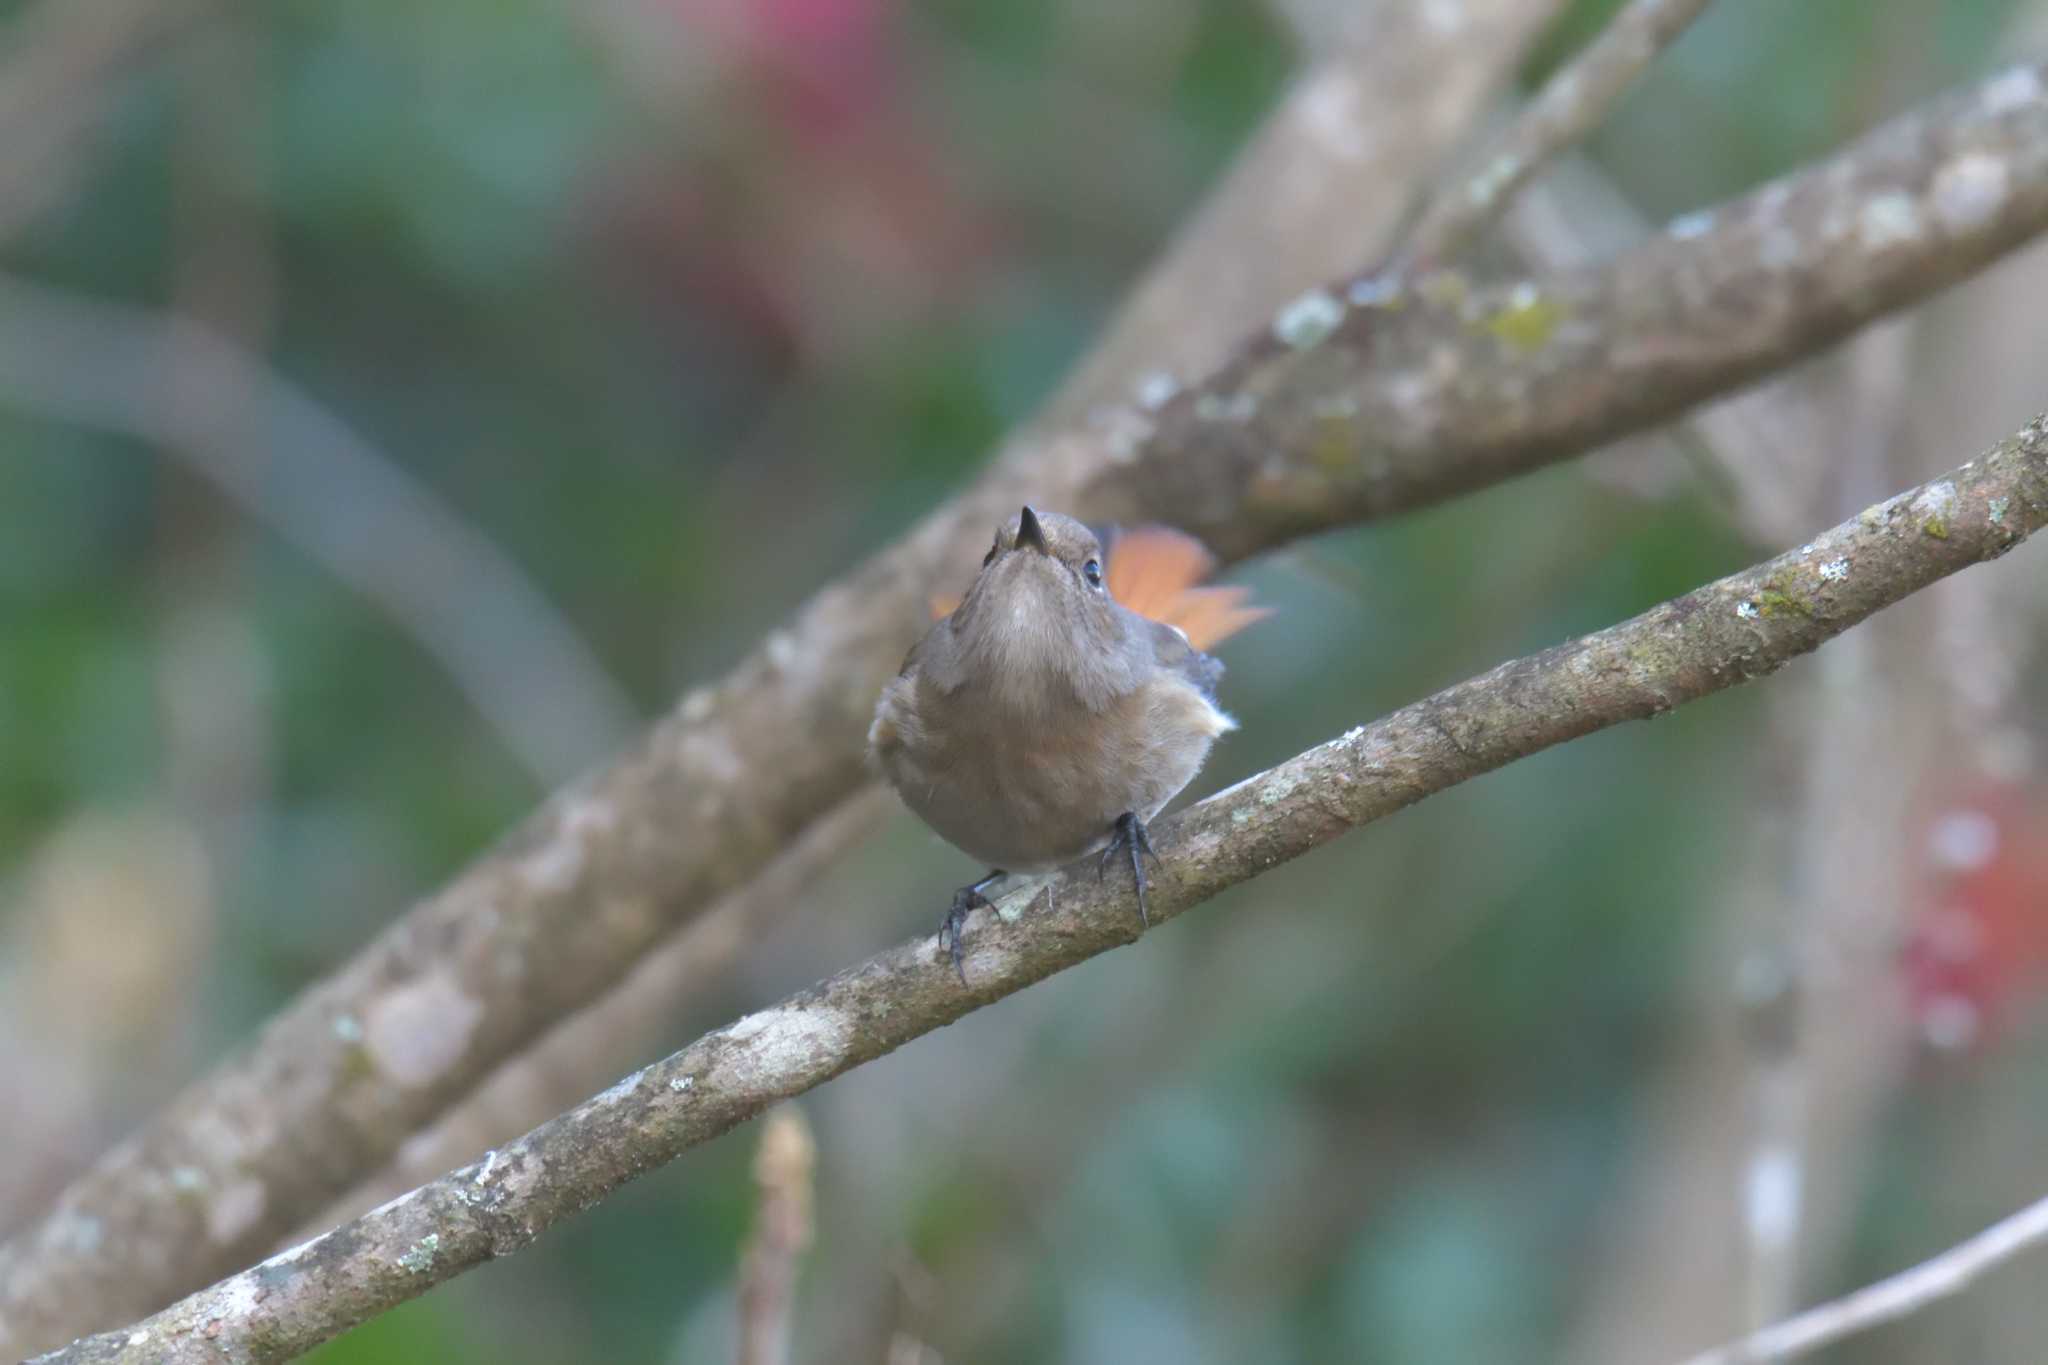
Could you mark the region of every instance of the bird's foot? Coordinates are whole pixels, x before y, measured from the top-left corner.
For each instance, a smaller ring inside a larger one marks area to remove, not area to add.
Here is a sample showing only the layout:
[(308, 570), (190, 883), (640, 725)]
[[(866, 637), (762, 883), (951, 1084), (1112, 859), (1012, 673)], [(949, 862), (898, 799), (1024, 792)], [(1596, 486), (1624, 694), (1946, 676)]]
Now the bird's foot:
[(950, 946), (950, 957), (962, 984), (966, 985), (962, 935), (966, 919), (973, 909), (991, 906), (991, 902), (982, 893), (982, 889), (1005, 875), (1001, 870), (991, 870), (988, 874), (976, 882), (955, 891), (951, 906), (941, 923), (937, 937), (940, 947)]
[(1147, 881), (1141, 858), (1149, 858), (1156, 864), (1160, 860), (1150, 845), (1145, 826), (1133, 812), (1127, 812), (1117, 819), (1112, 837), (1098, 864), (1098, 881), (1102, 877), (1112, 859), (1123, 852), (1128, 854), (1136, 888), (1141, 927), (1149, 929), (1149, 916), (1146, 899)]

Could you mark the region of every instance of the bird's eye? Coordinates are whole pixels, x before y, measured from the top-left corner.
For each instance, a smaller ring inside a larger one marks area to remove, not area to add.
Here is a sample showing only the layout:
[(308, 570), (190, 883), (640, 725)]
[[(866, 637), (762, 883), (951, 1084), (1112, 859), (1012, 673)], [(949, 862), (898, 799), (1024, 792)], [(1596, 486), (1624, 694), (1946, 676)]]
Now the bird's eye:
[(1093, 587), (1101, 587), (1103, 582), (1100, 562), (1094, 559), (1089, 559), (1083, 566), (1082, 572), (1088, 583)]

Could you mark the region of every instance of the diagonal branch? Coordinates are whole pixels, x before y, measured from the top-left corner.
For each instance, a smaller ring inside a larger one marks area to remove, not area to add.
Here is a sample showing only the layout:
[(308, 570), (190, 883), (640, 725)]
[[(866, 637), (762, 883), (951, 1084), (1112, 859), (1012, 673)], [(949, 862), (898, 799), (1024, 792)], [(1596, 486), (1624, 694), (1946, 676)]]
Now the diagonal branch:
[(1814, 1307), (1738, 1341), (1690, 1358), (1685, 1365), (1739, 1365), (1792, 1359), (1901, 1318), (1960, 1293), (1985, 1274), (2048, 1241), (2048, 1198), (2044, 1198), (1922, 1263), (1828, 1303)]
[(47, 1341), (253, 1257), (552, 1022), (602, 993), (660, 936), (754, 874), (789, 838), (866, 781), (860, 746), (874, 697), (923, 623), (931, 585), (964, 578), (990, 525), (1029, 498), (1100, 520), (1164, 520), (1194, 531), (1232, 560), (1314, 530), (1395, 514), (1527, 471), (1654, 423), (1816, 349), (1983, 266), (2048, 226), (2048, 67), (2023, 66), (1894, 121), (1824, 161), (1599, 267), (1487, 290), (1446, 272), (1390, 299), (1372, 281), (1310, 292), (1261, 330), (1211, 380), (1152, 409), (1119, 409), (1084, 429), (1026, 431), (972, 490), (933, 514), (900, 543), (820, 593), (721, 683), (694, 691), (629, 754), (558, 794), (500, 845), (270, 1024), (258, 1039), (74, 1184), (48, 1218), (0, 1250), (0, 1346)]
[(1830, 158), (1714, 210), (1682, 218), (1671, 231), (1601, 264), (1488, 287), (1449, 270), (1394, 285), (1376, 274), (1302, 296), (1206, 384), (1072, 457), (1081, 463), (1075, 500), (1111, 518), (1159, 517), (1194, 532), (1233, 560), (1300, 534), (1395, 514), (1515, 476), (1655, 424), (1840, 339), (1856, 328), (1965, 276), (2048, 227), (2048, 65), (2019, 67), (1876, 129)]
[(870, 787), (811, 824), (750, 882), (649, 952), (615, 988), (585, 1010), (568, 1017), (424, 1129), (408, 1139), (381, 1171), (305, 1222), (289, 1241), (300, 1241), (383, 1202), (572, 1106), (600, 1082), (655, 1054), (679, 1007), (727, 976), (744, 951), (805, 904), (815, 882), (876, 831), (894, 800), (882, 787)]
[[(1102, 884), (1084, 868), (1052, 884), (1053, 911), (1038, 912), (1040, 888), (1022, 888), (970, 922), (967, 989), (931, 938), (901, 946), (710, 1034), (508, 1145), (340, 1228), (200, 1292), (133, 1328), (94, 1337), (42, 1358), (43, 1363), (281, 1361), (481, 1263), (523, 1248), (554, 1223), (597, 1202), (632, 1178), (792, 1097), (1028, 985), (1138, 937), (1134, 898), (1121, 883)], [(2035, 423), (1950, 475), (1897, 496), (1789, 552), (1605, 630), (1504, 665), (1339, 737), (1201, 803), (1154, 831), (1163, 864), (1149, 895), (1154, 921), (1169, 918), (1338, 836), (1520, 758), (1627, 720), (1643, 719), (1771, 672), (1894, 602), (1962, 568), (2000, 556), (2048, 521), (2048, 418)]]

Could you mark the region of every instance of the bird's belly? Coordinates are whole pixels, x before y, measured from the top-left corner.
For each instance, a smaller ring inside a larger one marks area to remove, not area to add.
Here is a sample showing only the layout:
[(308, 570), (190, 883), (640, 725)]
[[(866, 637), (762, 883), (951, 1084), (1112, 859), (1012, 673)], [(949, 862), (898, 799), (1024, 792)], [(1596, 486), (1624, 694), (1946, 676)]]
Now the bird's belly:
[(1064, 783), (1014, 774), (994, 783), (956, 777), (929, 784), (922, 796), (905, 791), (906, 802), (947, 841), (986, 865), (1014, 872), (1033, 873), (1056, 868), (1106, 844), (1118, 813), (1109, 813), (1103, 803), (1075, 793)]
[[(943, 838), (985, 864), (1012, 872), (1037, 872), (1060, 866), (1106, 845), (1118, 818), (1129, 811), (1148, 821), (1198, 773), (1219, 726), (1180, 705), (1180, 698), (1150, 696), (1142, 690), (1100, 714), (1078, 706), (1027, 719), (1013, 716), (991, 725), (984, 714), (968, 714), (959, 725), (927, 724), (919, 740), (884, 758), (884, 766), (904, 801)], [(1196, 695), (1203, 711), (1220, 716)]]

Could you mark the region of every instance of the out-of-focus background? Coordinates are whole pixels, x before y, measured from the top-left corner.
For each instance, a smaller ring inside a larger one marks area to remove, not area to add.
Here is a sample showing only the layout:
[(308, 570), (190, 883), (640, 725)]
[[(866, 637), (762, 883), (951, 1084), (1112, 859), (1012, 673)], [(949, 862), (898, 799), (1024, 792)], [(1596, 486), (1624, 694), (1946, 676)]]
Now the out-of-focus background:
[[(1312, 49), (1328, 6), (1238, 0), (457, 0), (45, 2), (7, 5), (0, 55), (0, 1230), (27, 1217), (83, 1163), (533, 806), (958, 486), (1055, 383)], [(1764, 1318), (1916, 1260), (2042, 1192), (2048, 1097), (2048, 799), (2028, 760), (2040, 716), (2038, 566), (2025, 554), (1945, 586), (1764, 684), (1522, 763), (1249, 884), (1199, 913), (862, 1069), (802, 1102), (816, 1136), (816, 1232), (793, 1318), (797, 1359), (909, 1361), (1656, 1360), (1713, 1338), (1731, 1301)], [(1970, 455), (2048, 403), (2048, 257), (2035, 250), (1705, 423), (1388, 525), (1321, 538), (1236, 573), (1281, 610), (1229, 649), (1225, 700), (1242, 722), (1202, 779), (1211, 790), (1483, 666), (1638, 611)], [(2048, 39), (2037, 0), (1721, 0), (1496, 245), (1552, 254), (1613, 242), (1741, 190)], [(751, 1127), (648, 1177), (515, 1260), (469, 1275), (315, 1355), (345, 1362), (701, 1361), (729, 1357), (735, 1272), (754, 1206)], [(881, 807), (872, 833), (718, 972), (606, 1029), (566, 1097), (932, 923), (970, 867), (898, 809)], [(2048, 1311), (2022, 1269), (1834, 1358), (2037, 1360)], [(1615, 8), (1585, 0), (1531, 57), (1525, 89)]]

